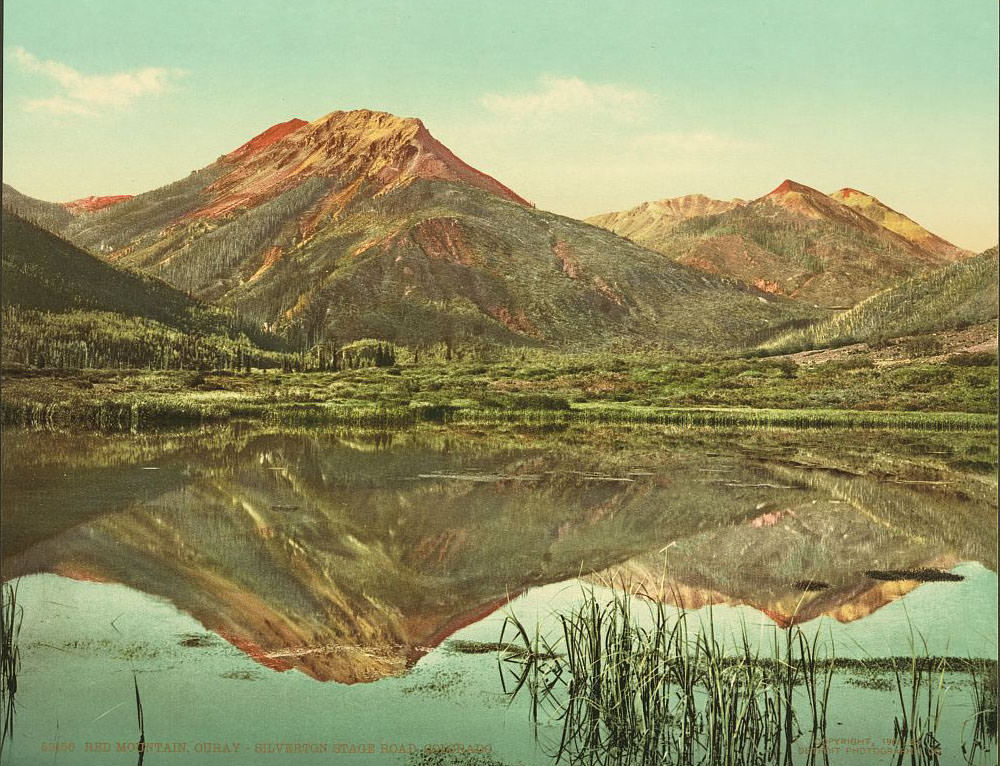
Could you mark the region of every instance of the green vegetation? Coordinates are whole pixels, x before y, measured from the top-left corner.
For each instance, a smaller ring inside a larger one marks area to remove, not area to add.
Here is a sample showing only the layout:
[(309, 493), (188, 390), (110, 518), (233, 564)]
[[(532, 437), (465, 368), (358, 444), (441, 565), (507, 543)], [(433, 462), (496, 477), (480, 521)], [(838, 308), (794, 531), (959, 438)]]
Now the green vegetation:
[(231, 168), (219, 163), (214, 163), (205, 168), (192, 172), (185, 178), (109, 207), (77, 217), (61, 232), (68, 240), (90, 252), (109, 252), (156, 235), (176, 219), (197, 209), (208, 202), (211, 196), (203, 190)]
[(889, 338), (951, 330), (996, 320), (998, 312), (998, 262), (997, 247), (983, 253), (933, 272), (912, 278), (897, 286), (874, 295), (848, 310), (804, 328), (793, 331), (762, 344), (760, 349), (767, 353), (786, 353), (816, 348), (840, 346), (858, 342), (877, 343)]
[(979, 753), (988, 754), (996, 747), (997, 733), (997, 664), (984, 660), (978, 660), (973, 663), (970, 672), (971, 698), (973, 715), (971, 722), (972, 734), (970, 745), (963, 744), (962, 751), (971, 764)]
[[(249, 373), (239, 363), (241, 345), (210, 345), (206, 338), (196, 360), (218, 355), (231, 369), (197, 370), (39, 370), (8, 364), (4, 374), (3, 423), (27, 425), (56, 425), (132, 429), (172, 423), (248, 418), (291, 424), (336, 423), (374, 426), (403, 425), (424, 420), (491, 423), (515, 422), (556, 425), (572, 422), (673, 424), (695, 426), (918, 428), (927, 429), (995, 429), (997, 373), (994, 367), (920, 363), (880, 367), (835, 361), (805, 368), (787, 360), (747, 359), (711, 361), (652, 354), (560, 356), (528, 351), (489, 361), (427, 360), (414, 364), (412, 351), (371, 341), (345, 347), (324, 363), (339, 359), (340, 371), (286, 372), (260, 370), (257, 365), (290, 369), (319, 358), (260, 353)], [(13, 348), (30, 347), (30, 338)], [(147, 368), (161, 365), (155, 356)]]
[(3, 208), (20, 218), (30, 222), (39, 227), (51, 232), (61, 232), (73, 219), (73, 214), (60, 204), (36, 199), (23, 194), (7, 184), (2, 184), (2, 200)]
[(898, 712), (893, 721), (894, 743), (901, 751), (910, 753), (913, 761), (919, 764), (938, 764), (941, 753), (941, 745), (938, 735), (945, 692), (945, 676), (947, 669), (947, 659), (938, 657), (932, 664), (927, 661), (931, 659), (925, 643), (921, 652), (917, 646), (915, 639), (911, 634), (911, 657), (905, 663), (894, 661), (893, 668), (899, 705)]
[(927, 267), (907, 243), (818, 192), (808, 191), (805, 205), (821, 211), (816, 217), (805, 215), (764, 198), (720, 213), (693, 217), (679, 222), (666, 233), (640, 243), (674, 258), (735, 277), (749, 283), (776, 284), (784, 294), (795, 295), (798, 300), (829, 306), (849, 305)]
[(168, 260), (160, 261), (165, 243), (160, 242), (148, 252), (142, 251), (124, 258), (123, 263), (138, 268), (148, 267), (152, 273), (182, 290), (210, 299), (221, 292), (221, 286), (236, 273), (243, 280), (249, 280), (264, 260), (263, 254), (272, 247), (291, 247), (299, 237), (299, 219), (330, 190), (330, 179), (312, 178), (278, 197), (239, 216), (219, 222), (197, 221), (188, 228), (183, 246), (168, 239), (175, 248)]
[(570, 219), (519, 205), (463, 184), (421, 180), (374, 198), (363, 188), (334, 212), (323, 213), (328, 185), (315, 178), (253, 210), (240, 210), (223, 219), (183, 219), (183, 215), (206, 201), (187, 186), (175, 196), (160, 190), (96, 212), (67, 231), (67, 238), (96, 252), (103, 247), (127, 248), (120, 263), (161, 276), (176, 286), (226, 306), (258, 326), (267, 325), (286, 335), (295, 349), (326, 342), (339, 346), (361, 338), (376, 338), (417, 349), (441, 343), (451, 348), (504, 345), (594, 349), (613, 345), (632, 346), (735, 348), (790, 322), (816, 317), (815, 309), (785, 301), (759, 301), (759, 294), (741, 285), (674, 264), (611, 233)]
[(24, 611), (17, 603), (17, 587), (5, 582), (0, 589), (0, 728), (0, 756), (7, 739), (13, 735), (18, 676), (20, 669), (20, 652), (18, 641)]
[(145, 746), (145, 738), (144, 713), (136, 676), (133, 672), (136, 709), (139, 732), (139, 739), (137, 744), (138, 758), (138, 766), (142, 766), (144, 760)]
[(61, 312), (77, 309), (94, 309), (150, 318), (176, 328), (191, 329), (211, 323), (208, 310), (181, 292), (156, 279), (116, 268), (80, 250), (68, 242), (4, 210), (2, 214), (3, 304), (43, 311)]
[(262, 350), (243, 335), (232, 338), (222, 334), (186, 333), (149, 319), (98, 311), (76, 311), (64, 313), (49, 313), (6, 307), (2, 311), (3, 332), (2, 359), (5, 366), (20, 366), (63, 370), (97, 368), (109, 369), (142, 368), (153, 370), (248, 370), (252, 368), (287, 368), (299, 361), (292, 355)]
[[(616, 591), (609, 605), (598, 600), (592, 591), (585, 591), (582, 604), (570, 613), (558, 615), (562, 634), (552, 641), (536, 627), (530, 629), (512, 615), (505, 620), (499, 641), (502, 645), (510, 627), (518, 643), (519, 652), (501, 652), (501, 679), (504, 691), (514, 698), (524, 689), (530, 696), (532, 718), (537, 720), (540, 710), (562, 722), (562, 734), (554, 760), (590, 764), (710, 763), (725, 766), (782, 761), (802, 734), (808, 735), (811, 751), (825, 738), (833, 665), (825, 662), (817, 636), (810, 641), (798, 627), (774, 636), (774, 658), (763, 657), (752, 645), (746, 627), (733, 643), (717, 638), (711, 610), (697, 632), (689, 630), (689, 615), (656, 601), (642, 601)], [(649, 611), (644, 624), (631, 613), (636, 602)]]
[[(512, 613), (505, 619), (497, 643), (461, 649), (478, 652), (490, 645), (498, 652), (501, 687), (510, 698), (528, 695), (530, 719), (561, 722), (561, 735), (551, 755), (555, 761), (600, 766), (615, 764), (749, 764), (793, 762), (791, 753), (806, 754), (805, 763), (826, 762), (828, 713), (835, 671), (860, 676), (856, 685), (895, 692), (899, 703), (889, 752), (899, 763), (937, 764), (943, 748), (938, 739), (945, 694), (956, 683), (955, 674), (966, 674), (973, 686), (974, 717), (987, 728), (990, 704), (995, 717), (995, 684), (992, 699), (986, 685), (996, 674), (996, 661), (931, 656), (925, 646), (907, 658), (844, 659), (835, 657), (835, 647), (817, 631), (809, 638), (800, 627), (773, 628), (770, 636), (752, 637), (742, 622), (734, 633), (720, 637), (711, 607), (700, 613), (694, 626), (692, 612), (668, 605), (640, 589), (629, 589), (623, 584), (601, 600), (587, 587), (577, 607), (555, 615), (555, 629), (526, 625)], [(961, 751), (971, 760), (978, 752), (988, 752), (990, 733), (976, 729), (970, 743), (963, 729)], [(896, 687), (874, 683), (876, 675), (892, 673)]]

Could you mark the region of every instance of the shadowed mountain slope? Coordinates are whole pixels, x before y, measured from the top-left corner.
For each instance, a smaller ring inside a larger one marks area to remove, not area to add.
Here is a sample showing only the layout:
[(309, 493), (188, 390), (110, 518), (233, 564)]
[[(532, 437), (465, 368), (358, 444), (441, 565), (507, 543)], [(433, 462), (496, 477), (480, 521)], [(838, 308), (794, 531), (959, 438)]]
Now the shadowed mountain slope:
[(200, 303), (158, 279), (124, 270), (108, 264), (34, 224), (5, 210), (2, 214), (2, 305), (47, 311), (65, 311), (77, 309), (91, 309), (149, 318), (177, 328), (192, 328), (204, 310)]

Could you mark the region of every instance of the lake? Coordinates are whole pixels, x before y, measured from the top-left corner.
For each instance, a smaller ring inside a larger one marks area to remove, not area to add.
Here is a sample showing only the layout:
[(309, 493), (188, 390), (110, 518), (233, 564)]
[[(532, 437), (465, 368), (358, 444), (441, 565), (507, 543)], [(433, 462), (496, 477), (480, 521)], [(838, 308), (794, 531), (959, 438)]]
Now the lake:
[[(565, 617), (627, 599), (636, 625), (650, 635), (658, 615), (732, 649), (771, 659), (792, 633), (813, 644), (832, 669), (823, 735), (810, 736), (806, 687), (795, 689), (795, 728), (774, 758), (786, 763), (895, 763), (901, 755), (893, 724), (912, 699), (914, 666), (927, 668), (937, 748), (920, 763), (996, 763), (995, 727), (976, 730), (977, 705), (997, 692), (997, 455), (995, 434), (814, 430), (727, 430), (648, 426), (472, 427), (426, 426), (393, 432), (273, 428), (245, 425), (129, 435), (8, 430), (3, 433), (3, 574), (23, 611), (14, 735), (2, 754), (9, 764), (135, 763), (141, 709), (146, 763), (270, 763), (296, 755), (295, 762), (439, 764), (653, 763), (652, 755), (609, 744), (603, 718), (583, 736), (569, 726), (568, 701), (580, 692), (566, 682)], [(646, 742), (649, 720), (630, 723), (625, 740)], [(553, 652), (531, 655), (535, 632)], [(774, 683), (763, 659), (759, 678)]]

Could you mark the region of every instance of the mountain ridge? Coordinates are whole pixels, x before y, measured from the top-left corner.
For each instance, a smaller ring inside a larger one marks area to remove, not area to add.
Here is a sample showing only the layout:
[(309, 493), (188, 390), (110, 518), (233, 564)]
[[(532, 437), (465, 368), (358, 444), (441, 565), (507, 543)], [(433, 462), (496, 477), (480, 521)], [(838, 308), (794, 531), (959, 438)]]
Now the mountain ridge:
[(272, 126), (209, 165), (171, 184), (68, 222), (65, 237), (109, 260), (160, 277), (181, 290), (234, 311), (263, 328), (293, 334), (300, 343), (345, 342), (369, 336), (409, 344), (490, 343), (592, 348), (618, 344), (695, 347), (745, 344), (788, 323), (816, 316), (814, 311), (729, 280), (701, 273), (583, 222), (540, 211), (492, 177), (470, 167), (435, 139), (420, 120), (370, 110), (336, 111), (307, 124), (294, 119)]
[[(741, 204), (732, 203), (718, 212), (702, 212), (676, 219), (649, 203), (618, 213), (610, 213), (588, 219), (593, 224), (606, 226), (682, 263), (714, 273), (729, 276), (768, 292), (834, 308), (852, 305), (875, 292), (914, 275), (954, 262), (963, 252), (908, 220), (916, 229), (894, 224), (897, 219), (859, 205), (856, 200), (847, 205), (840, 198), (787, 178), (765, 195)], [(629, 219), (642, 218), (642, 226), (629, 228)], [(855, 195), (839, 195), (853, 201)], [(926, 231), (927, 237), (915, 236)]]

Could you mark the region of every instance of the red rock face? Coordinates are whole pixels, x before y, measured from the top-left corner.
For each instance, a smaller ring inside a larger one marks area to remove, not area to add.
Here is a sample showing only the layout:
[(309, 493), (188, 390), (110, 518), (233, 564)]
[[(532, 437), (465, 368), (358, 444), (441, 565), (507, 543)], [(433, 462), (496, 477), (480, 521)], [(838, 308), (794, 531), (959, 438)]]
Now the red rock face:
[(98, 210), (123, 202), (132, 198), (133, 195), (114, 195), (110, 196), (91, 196), (68, 202), (62, 203), (62, 206), (75, 215)]
[(335, 182), (334, 195), (342, 196), (343, 191), (353, 188), (355, 192), (377, 195), (402, 187), (419, 178), (452, 181), (474, 186), (520, 204), (529, 204), (496, 180), (466, 164), (433, 137), (420, 120), (367, 110), (337, 111), (306, 125), (294, 120), (275, 126), (220, 160), (233, 166), (232, 170), (207, 188), (213, 201), (189, 216), (195, 218), (224, 216), (238, 208), (255, 207), (314, 177), (332, 178)]
[(768, 194), (768, 197), (786, 194), (792, 192), (821, 194), (822, 193), (802, 184), (786, 179), (777, 187)]
[(294, 118), (286, 122), (274, 125), (230, 153), (226, 155), (224, 159), (235, 162), (257, 154), (291, 133), (308, 124), (305, 120)]

